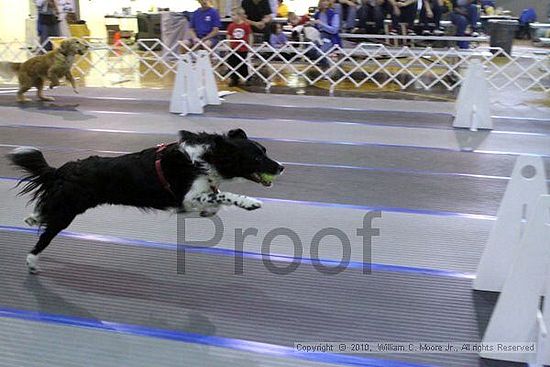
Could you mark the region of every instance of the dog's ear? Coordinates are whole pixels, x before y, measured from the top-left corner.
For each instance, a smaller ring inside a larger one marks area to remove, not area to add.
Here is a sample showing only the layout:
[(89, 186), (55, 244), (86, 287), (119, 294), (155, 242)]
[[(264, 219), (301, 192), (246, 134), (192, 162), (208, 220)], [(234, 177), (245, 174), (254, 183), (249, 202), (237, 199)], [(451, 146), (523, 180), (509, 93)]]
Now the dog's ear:
[(70, 50), (70, 44), (69, 40), (64, 40), (60, 45), (60, 52), (63, 54), (67, 54)]
[(243, 129), (237, 128), (239, 129), (234, 129), (229, 131), (227, 135), (229, 138), (234, 139), (246, 139), (248, 138), (246, 134)]
[(192, 140), (197, 137), (197, 134), (194, 133), (189, 131), (184, 130), (180, 130), (179, 132), (180, 142), (182, 142)]

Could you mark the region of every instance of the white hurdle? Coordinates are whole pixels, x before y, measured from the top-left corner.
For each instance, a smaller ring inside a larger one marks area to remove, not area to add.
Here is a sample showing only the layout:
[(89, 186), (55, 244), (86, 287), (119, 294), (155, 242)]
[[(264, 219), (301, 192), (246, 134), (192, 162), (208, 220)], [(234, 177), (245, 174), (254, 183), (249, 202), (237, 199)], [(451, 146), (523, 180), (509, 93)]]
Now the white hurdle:
[(467, 128), (474, 132), (480, 129), (493, 129), (493, 124), (490, 111), (490, 101), (489, 86), (483, 66), (479, 60), (475, 59), (470, 62), (466, 72), (465, 78), (460, 89), (456, 104), (456, 109), (455, 118), (453, 123), (453, 127), (462, 128)]
[(193, 114), (203, 114), (205, 105), (221, 105), (216, 82), (208, 54), (204, 49), (194, 54), (195, 61), (190, 53), (182, 55), (178, 62), (177, 73), (170, 104), (170, 112), (182, 115)]
[[(483, 343), (522, 343), (536, 345), (536, 351), (528, 352), (523, 351), (511, 352), (482, 350), (480, 356), (486, 358), (525, 363), (535, 366), (550, 365), (550, 344), (547, 339), (547, 330), (550, 326), (550, 198), (547, 192), (545, 168), (541, 157), (529, 156), (519, 156), (497, 214), (497, 220), (494, 225), (478, 268), (477, 276), (473, 283), (473, 289), (480, 290), (501, 292), (483, 338)], [(544, 305), (541, 310), (541, 297), (545, 297)]]
[[(537, 346), (536, 353), (520, 352), (481, 352), (480, 357), (533, 364), (541, 366), (550, 364), (550, 342), (548, 344), (547, 329), (550, 325), (550, 295), (548, 281), (548, 266), (550, 262), (550, 195), (541, 195), (531, 218), (527, 225), (514, 261), (494, 310), (483, 339), (483, 343), (533, 343)], [(543, 310), (540, 309), (541, 301), (541, 296), (545, 297)]]
[(477, 275), (472, 287), (477, 290), (499, 292), (503, 289), (504, 283), (520, 247), (520, 241), (525, 223), (529, 221), (539, 196), (547, 193), (545, 170), (542, 158), (533, 156), (519, 156), (514, 167), (511, 179), (507, 187), (497, 213), (497, 218), (490, 233), (489, 239), (482, 255), (477, 271)]

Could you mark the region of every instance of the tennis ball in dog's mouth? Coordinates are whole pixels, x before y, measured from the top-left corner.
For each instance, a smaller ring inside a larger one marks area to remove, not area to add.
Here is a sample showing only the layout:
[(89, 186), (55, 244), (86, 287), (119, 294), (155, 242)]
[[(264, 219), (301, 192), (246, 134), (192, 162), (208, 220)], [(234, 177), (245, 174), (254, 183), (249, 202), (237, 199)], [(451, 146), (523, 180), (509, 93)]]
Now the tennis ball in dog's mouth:
[(274, 180), (276, 176), (277, 175), (274, 175), (266, 173), (261, 173), (260, 176), (261, 180), (269, 184), (271, 184)]

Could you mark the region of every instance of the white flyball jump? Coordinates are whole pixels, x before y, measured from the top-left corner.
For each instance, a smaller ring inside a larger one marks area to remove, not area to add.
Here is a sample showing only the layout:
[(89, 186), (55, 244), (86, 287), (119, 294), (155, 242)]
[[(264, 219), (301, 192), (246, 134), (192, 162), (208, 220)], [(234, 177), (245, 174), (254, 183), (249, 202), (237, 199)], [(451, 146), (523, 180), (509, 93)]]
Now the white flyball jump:
[(193, 114), (202, 114), (204, 106), (209, 105), (221, 105), (216, 82), (208, 54), (205, 50), (201, 50), (192, 55), (189, 53), (182, 55), (178, 63), (177, 73), (170, 104), (170, 112), (182, 115)]
[(465, 78), (460, 89), (456, 104), (455, 118), (453, 123), (453, 127), (462, 128), (467, 128), (473, 131), (480, 129), (493, 129), (493, 124), (490, 111), (490, 101), (489, 88), (485, 73), (483, 66), (479, 60), (474, 59), (469, 65), (466, 71)]
[[(547, 334), (547, 330), (550, 325), (550, 295), (548, 266), (550, 262), (550, 195), (541, 195), (531, 218), (527, 224), (512, 266), (506, 280), (483, 338), (483, 343), (536, 343), (536, 353), (516, 352), (482, 352), (479, 356), (487, 358), (510, 361), (528, 363), (532, 366), (550, 365), (550, 345)], [(544, 308), (540, 310), (541, 296), (545, 297)]]
[[(547, 192), (545, 168), (541, 157), (527, 156), (519, 156), (497, 214), (497, 220), (494, 225), (478, 268), (477, 276), (473, 284), (473, 289), (501, 292), (483, 338), (483, 343), (522, 343), (536, 345), (536, 352), (525, 352), (481, 351), (480, 356), (485, 358), (526, 363), (535, 366), (550, 365), (550, 345), (546, 331), (550, 325), (550, 230), (550, 196)], [(541, 297), (545, 297), (543, 309), (541, 309)]]
[(519, 156), (517, 160), (499, 208), (497, 212), (497, 218), (490, 233), (489, 239), (483, 253), (473, 285), (473, 289), (486, 291), (501, 292), (513, 262), (516, 258), (520, 243), (521, 235), (526, 223), (534, 212), (535, 206), (540, 196), (547, 193), (545, 170), (542, 158), (533, 156)]

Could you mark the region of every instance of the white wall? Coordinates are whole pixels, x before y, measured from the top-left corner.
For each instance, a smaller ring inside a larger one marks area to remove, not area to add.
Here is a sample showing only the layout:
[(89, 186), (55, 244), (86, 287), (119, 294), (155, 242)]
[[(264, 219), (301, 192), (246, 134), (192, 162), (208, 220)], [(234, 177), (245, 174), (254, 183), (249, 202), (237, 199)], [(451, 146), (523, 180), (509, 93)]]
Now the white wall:
[[(151, 8), (155, 9), (158, 7), (168, 7), (174, 11), (181, 11), (193, 9), (195, 1), (191, 0), (137, 0), (133, 1), (129, 0), (80, 0), (80, 15), (82, 19), (86, 21), (92, 37), (106, 37), (105, 19), (103, 15), (108, 14), (121, 13), (123, 7), (131, 7), (131, 11), (135, 14), (138, 11), (145, 12), (149, 12)], [(122, 20), (120, 24), (122, 30), (132, 30), (137, 31), (137, 23), (135, 19), (133, 20)]]
[(10, 40), (17, 39), (21, 41), (25, 41), (26, 18), (27, 20), (30, 11), (29, 4), (26, 0), (0, 0), (0, 40)]
[[(106, 37), (105, 19), (104, 14), (112, 14), (116, 11), (121, 12), (123, 7), (131, 7), (133, 14), (137, 11), (148, 12), (151, 7), (167, 7), (174, 11), (195, 10), (200, 5), (195, 0), (80, 0), (80, 13), (82, 18), (86, 21), (93, 37)], [(0, 0), (0, 40), (25, 39), (25, 23), (31, 9), (32, 0)], [(284, 0), (288, 6), (290, 10), (300, 14), (305, 14), (309, 6), (313, 6), (317, 4), (317, 0)], [(137, 24), (135, 20), (131, 21), (124, 20), (121, 24), (121, 28), (137, 31)]]
[(306, 14), (308, 12), (308, 8), (312, 6), (317, 6), (318, 1), (316, 0), (284, 0), (284, 1), (289, 8), (290, 11), (296, 13), (300, 15)]

